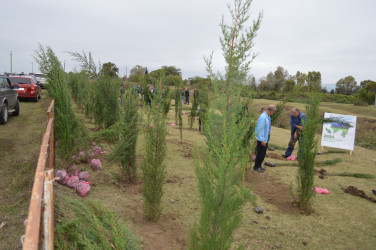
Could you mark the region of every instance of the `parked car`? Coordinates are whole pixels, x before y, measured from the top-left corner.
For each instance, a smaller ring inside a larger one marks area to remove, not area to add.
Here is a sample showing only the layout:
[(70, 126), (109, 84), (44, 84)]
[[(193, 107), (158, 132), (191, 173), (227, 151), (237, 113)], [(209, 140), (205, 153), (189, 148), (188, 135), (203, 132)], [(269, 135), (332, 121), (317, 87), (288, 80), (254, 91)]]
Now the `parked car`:
[(18, 116), (20, 111), (20, 109), (17, 90), (19, 87), (19, 85), (15, 84), (12, 87), (10, 80), (5, 76), (0, 75), (0, 124), (6, 124), (8, 120), (8, 115), (10, 112), (14, 116)]
[(38, 81), (39, 81), (41, 85), (40, 84), (41, 88), (45, 88), (48, 83), (46, 78), (43, 74), (39, 73), (35, 73), (34, 75), (37, 80)]
[(36, 79), (34, 76), (24, 75), (22, 76), (10, 76), (9, 79), (10, 80), (12, 85), (14, 84), (18, 84), (19, 85), (18, 94), (19, 98), (32, 98), (36, 103), (41, 97), (41, 89), (40, 84)]

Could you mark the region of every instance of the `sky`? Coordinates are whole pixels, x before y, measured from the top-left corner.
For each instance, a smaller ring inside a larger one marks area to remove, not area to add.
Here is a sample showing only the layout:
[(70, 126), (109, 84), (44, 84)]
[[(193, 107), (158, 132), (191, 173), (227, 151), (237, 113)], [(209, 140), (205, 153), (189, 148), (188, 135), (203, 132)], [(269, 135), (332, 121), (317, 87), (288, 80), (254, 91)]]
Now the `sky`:
[[(136, 65), (147, 67), (149, 72), (166, 65), (181, 68), (184, 79), (198, 75), (203, 77), (207, 76), (204, 58), (214, 51), (213, 66), (216, 71), (222, 71), (225, 65), (219, 41), (221, 34), (220, 23), (223, 15), (227, 21), (229, 16), (227, 5), (233, 1), (225, 0), (83, 0), (4, 0), (0, 17), (0, 27), (2, 31), (0, 42), (0, 72), (10, 72), (10, 52), (12, 51), (12, 72), (39, 72), (38, 66), (33, 58), (34, 52), (40, 44), (51, 47), (65, 66), (66, 71), (78, 70), (79, 66), (66, 51), (90, 52), (97, 63), (114, 62), (119, 69), (119, 75), (123, 76)], [(253, 52), (258, 55), (251, 64), (250, 73), (258, 79), (281, 66), (293, 75), (297, 72), (320, 71), (323, 83), (332, 84), (349, 75), (353, 76), (359, 84), (363, 80), (376, 80), (376, 9), (376, 0), (254, 0), (251, 6), (251, 18), (255, 19), (259, 12), (263, 12), (263, 20), (254, 42)]]

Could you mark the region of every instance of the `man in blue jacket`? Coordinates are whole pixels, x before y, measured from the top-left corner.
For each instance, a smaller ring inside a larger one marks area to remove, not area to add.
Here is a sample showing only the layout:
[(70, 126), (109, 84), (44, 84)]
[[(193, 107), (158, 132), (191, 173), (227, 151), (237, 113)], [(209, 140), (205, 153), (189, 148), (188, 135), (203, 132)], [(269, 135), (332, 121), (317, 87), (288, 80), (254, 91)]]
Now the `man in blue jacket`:
[(271, 124), (271, 120), (270, 116), (274, 114), (276, 110), (276, 106), (274, 105), (269, 105), (266, 111), (263, 112), (259, 117), (257, 121), (257, 123), (255, 131), (257, 142), (257, 150), (254, 168), (254, 172), (255, 171), (262, 173), (266, 170), (265, 169), (261, 167), (265, 157), (267, 148), (268, 147), (268, 143), (270, 139)]
[(295, 108), (293, 108), (290, 116), (291, 132), (291, 136), (290, 140), (288, 144), (288, 147), (286, 151), (282, 156), (286, 158), (290, 156), (291, 156), (292, 153), (294, 149), (295, 144), (299, 139), (300, 133), (303, 129), (303, 125), (302, 121), (306, 122), (305, 121), (306, 117), (304, 113), (299, 111), (299, 109)]

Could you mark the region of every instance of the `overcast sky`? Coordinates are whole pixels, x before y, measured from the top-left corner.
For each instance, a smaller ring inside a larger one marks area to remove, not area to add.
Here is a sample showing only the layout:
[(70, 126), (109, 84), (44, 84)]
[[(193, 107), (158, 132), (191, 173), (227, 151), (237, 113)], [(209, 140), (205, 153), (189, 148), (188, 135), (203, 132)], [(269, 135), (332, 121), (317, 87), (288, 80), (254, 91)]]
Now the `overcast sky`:
[[(203, 56), (209, 55), (214, 49), (214, 68), (219, 71), (223, 69), (224, 63), (219, 43), (221, 17), (228, 14), (227, 5), (231, 0), (63, 0), (6, 0), (2, 4), (2, 13), (0, 17), (0, 25), (2, 32), (0, 43), (0, 72), (10, 72), (10, 50), (13, 54), (13, 72), (32, 72), (33, 53), (39, 43), (51, 46), (68, 71), (79, 67), (65, 51), (90, 51), (95, 60), (104, 63), (109, 61), (118, 65), (121, 77), (135, 65), (147, 66), (150, 72), (164, 65), (175, 66), (182, 69), (184, 79), (195, 75), (206, 76)], [(358, 82), (369, 79), (376, 81), (376, 0), (254, 0), (252, 6), (252, 14), (255, 18), (259, 11), (263, 11), (264, 17), (256, 39), (254, 50), (258, 55), (251, 66), (251, 73), (258, 79), (280, 66), (284, 67), (291, 75), (297, 72), (320, 71), (323, 83), (335, 83), (340, 79), (352, 74)], [(38, 67), (34, 61), (34, 72), (39, 71)]]

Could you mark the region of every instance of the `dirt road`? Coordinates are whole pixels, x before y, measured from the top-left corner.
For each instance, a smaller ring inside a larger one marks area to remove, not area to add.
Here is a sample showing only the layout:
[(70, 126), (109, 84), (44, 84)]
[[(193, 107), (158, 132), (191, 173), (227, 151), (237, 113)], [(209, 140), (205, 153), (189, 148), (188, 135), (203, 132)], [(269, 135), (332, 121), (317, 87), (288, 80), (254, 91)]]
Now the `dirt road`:
[(28, 208), (35, 170), (39, 154), (41, 139), (46, 127), (46, 112), (51, 101), (44, 89), (42, 97), (37, 103), (30, 101), (21, 101), (20, 104), (21, 111), (18, 117), (9, 116), (8, 124), (0, 126), (0, 249), (21, 249), (20, 238), (25, 232), (23, 222), (27, 217)]

